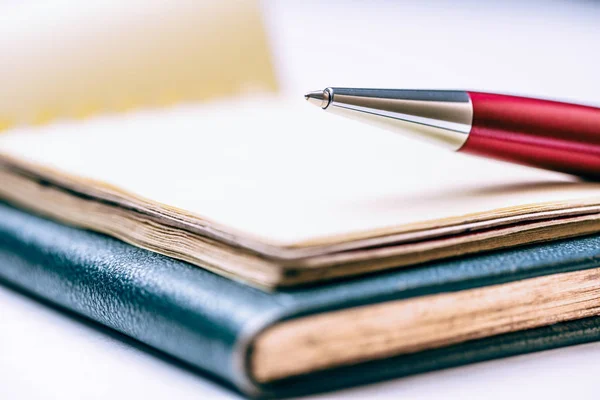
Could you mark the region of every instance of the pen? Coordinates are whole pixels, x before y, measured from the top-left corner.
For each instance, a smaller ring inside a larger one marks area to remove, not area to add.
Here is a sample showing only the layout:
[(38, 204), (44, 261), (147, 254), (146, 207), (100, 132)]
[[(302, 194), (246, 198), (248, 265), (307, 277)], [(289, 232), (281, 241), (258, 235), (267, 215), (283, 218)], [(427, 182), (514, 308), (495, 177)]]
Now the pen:
[(441, 144), (451, 150), (596, 179), (600, 178), (600, 108), (532, 98), (469, 91), (333, 88), (305, 94), (306, 100), (326, 110), (400, 132), (407, 133)]

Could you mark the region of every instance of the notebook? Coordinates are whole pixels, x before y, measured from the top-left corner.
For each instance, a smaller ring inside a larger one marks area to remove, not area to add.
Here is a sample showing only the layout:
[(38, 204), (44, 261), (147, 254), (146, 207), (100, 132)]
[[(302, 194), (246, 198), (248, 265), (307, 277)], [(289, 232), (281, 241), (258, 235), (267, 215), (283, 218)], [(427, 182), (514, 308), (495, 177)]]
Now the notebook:
[(298, 101), (268, 95), (190, 105), (10, 130), (0, 136), (0, 198), (70, 224), (106, 233), (141, 247), (172, 256), (261, 287), (289, 286), (421, 263), (447, 257), (591, 233), (599, 230), (600, 185), (565, 175), (450, 153), (385, 132), (331, 116)]
[(428, 264), (419, 268), (399, 269), (366, 277), (310, 287), (284, 289), (268, 293), (214, 274), (202, 268), (132, 246), (103, 235), (63, 225), (0, 203), (0, 281), (16, 287), (121, 332), (215, 377), (249, 396), (258, 397), (289, 396), (327, 390), (501, 357), (598, 340), (600, 336), (600, 292), (597, 283), (600, 272), (600, 236), (596, 235)]
[[(1, 66), (0, 126), (6, 128), (0, 136), (0, 199), (69, 224), (108, 234), (132, 244), (185, 261), (248, 284), (267, 289), (320, 282), (473, 253), (593, 233), (599, 230), (600, 186), (570, 176), (456, 154), (321, 112), (305, 103), (301, 93), (290, 97), (278, 92), (276, 76), (258, 6), (254, 0), (218, 2), (153, 2), (151, 7), (123, 7), (117, 3), (54, 7), (52, 12), (40, 12), (39, 5), (20, 6), (0, 28), (0, 36), (13, 38), (0, 42), (0, 51), (8, 61)], [(55, 30), (51, 21), (63, 21), (67, 14), (78, 24), (64, 23), (64, 29)], [(41, 46), (58, 35), (63, 39), (57, 49)], [(29, 31), (18, 21), (36, 19)]]

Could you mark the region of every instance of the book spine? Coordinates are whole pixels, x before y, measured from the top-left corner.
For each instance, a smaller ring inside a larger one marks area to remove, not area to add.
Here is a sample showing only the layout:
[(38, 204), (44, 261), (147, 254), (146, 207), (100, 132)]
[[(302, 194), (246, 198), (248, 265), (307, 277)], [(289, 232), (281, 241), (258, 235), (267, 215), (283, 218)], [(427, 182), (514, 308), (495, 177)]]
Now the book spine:
[(235, 353), (240, 332), (256, 314), (252, 304), (242, 304), (243, 296), (230, 299), (215, 294), (235, 290), (236, 284), (194, 266), (137, 248), (102, 235), (62, 225), (24, 212), (0, 203), (0, 280), (113, 329), (159, 350), (234, 386), (243, 391), (253, 391), (247, 384), (243, 363), (237, 362)]

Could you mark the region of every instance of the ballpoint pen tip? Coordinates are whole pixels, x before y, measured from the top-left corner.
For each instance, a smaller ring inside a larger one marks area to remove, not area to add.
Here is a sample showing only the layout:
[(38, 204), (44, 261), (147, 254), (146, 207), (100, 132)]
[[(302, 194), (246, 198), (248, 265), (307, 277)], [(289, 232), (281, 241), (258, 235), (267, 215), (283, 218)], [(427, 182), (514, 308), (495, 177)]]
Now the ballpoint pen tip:
[(330, 96), (328, 90), (320, 90), (316, 91), (312, 91), (305, 94), (304, 96), (307, 101), (315, 105), (324, 109), (329, 105)]

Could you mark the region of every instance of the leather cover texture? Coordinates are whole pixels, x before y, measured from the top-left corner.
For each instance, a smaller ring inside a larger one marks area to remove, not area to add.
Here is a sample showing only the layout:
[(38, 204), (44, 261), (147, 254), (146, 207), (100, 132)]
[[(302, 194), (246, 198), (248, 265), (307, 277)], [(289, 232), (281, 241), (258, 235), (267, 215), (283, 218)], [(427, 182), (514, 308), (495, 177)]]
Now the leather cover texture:
[(495, 358), (587, 342), (600, 339), (600, 317), (596, 317), (482, 339), (438, 349), (350, 366), (293, 378), (267, 385), (257, 385), (248, 372), (248, 362), (253, 338), (263, 329), (280, 320), (337, 309), (428, 294), (460, 290), (555, 273), (600, 267), (600, 235), (574, 239), (440, 262), (327, 284), (268, 293), (216, 275), (198, 267), (138, 248), (100, 234), (65, 226), (0, 203), (0, 280), (125, 334), (226, 382), (247, 395), (255, 397), (288, 396), (338, 388)]

